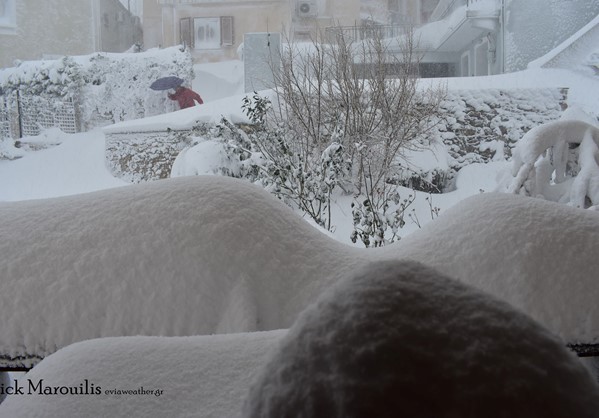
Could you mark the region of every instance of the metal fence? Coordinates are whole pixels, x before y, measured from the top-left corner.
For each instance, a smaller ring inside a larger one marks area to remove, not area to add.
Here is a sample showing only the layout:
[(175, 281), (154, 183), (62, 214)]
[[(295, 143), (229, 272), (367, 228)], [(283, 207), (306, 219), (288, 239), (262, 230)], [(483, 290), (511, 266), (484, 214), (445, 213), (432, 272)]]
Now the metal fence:
[(410, 25), (363, 25), (359, 26), (344, 26), (330, 27), (325, 29), (325, 32), (329, 41), (334, 41), (337, 37), (342, 36), (347, 41), (361, 41), (371, 39), (377, 39), (396, 38), (405, 34)]
[(73, 99), (51, 98), (41, 96), (24, 94), (18, 92), (0, 96), (0, 137), (16, 139), (25, 136), (37, 136), (44, 129), (56, 127), (67, 133), (75, 133), (80, 131), (80, 121), (78, 115), (77, 106)]
[(4, 96), (0, 96), (0, 139), (7, 138), (11, 137), (10, 123), (8, 109), (7, 98)]

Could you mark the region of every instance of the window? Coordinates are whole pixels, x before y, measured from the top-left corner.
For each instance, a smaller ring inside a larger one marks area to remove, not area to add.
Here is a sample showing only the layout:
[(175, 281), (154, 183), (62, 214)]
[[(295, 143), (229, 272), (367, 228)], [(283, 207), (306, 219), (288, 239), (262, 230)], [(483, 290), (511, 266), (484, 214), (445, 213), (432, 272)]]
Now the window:
[(221, 17), (221, 44), (224, 46), (232, 46), (234, 43), (234, 39), (233, 34), (234, 36), (233, 25), (233, 17), (226, 16), (228, 17)]
[[(232, 46), (234, 42), (233, 17), (227, 16), (223, 17), (193, 18), (193, 37), (189, 37), (192, 44), (195, 49), (219, 49), (223, 46)], [(181, 20), (181, 31), (182, 41), (184, 41), (183, 34), (183, 29), (187, 24)]]
[(16, 0), (0, 0), (0, 34), (16, 34)]
[(195, 49), (219, 49), (221, 45), (220, 40), (220, 18), (194, 18), (194, 45)]

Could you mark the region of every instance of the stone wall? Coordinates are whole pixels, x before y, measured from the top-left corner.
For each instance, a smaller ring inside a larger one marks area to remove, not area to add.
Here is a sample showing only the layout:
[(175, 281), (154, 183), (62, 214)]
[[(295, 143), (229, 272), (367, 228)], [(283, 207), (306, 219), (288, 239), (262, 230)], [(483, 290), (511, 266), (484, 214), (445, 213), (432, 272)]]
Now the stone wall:
[(185, 148), (191, 146), (193, 142), (193, 130), (185, 131), (143, 132), (121, 133), (106, 133), (106, 156), (107, 166), (113, 175), (127, 181), (135, 183), (146, 181), (168, 178), (176, 156)]
[(448, 148), (451, 155), (458, 163), (473, 154), (478, 155), (478, 162), (486, 162), (495, 157), (501, 157), (496, 152), (502, 152), (506, 158), (511, 157), (511, 151), (517, 141), (527, 132), (535, 126), (558, 119), (567, 107), (568, 88), (548, 89), (494, 89), (466, 91), (458, 90), (449, 92), (447, 101), (443, 104), (442, 109), (446, 119), (439, 127), (439, 131), (443, 136), (443, 141)]
[(405, 168), (401, 175), (400, 184), (417, 190), (436, 193), (453, 189), (453, 181), (458, 171), (464, 166), (475, 163), (486, 163), (493, 160), (506, 160), (511, 158), (512, 149), (520, 138), (533, 127), (558, 119), (567, 106), (567, 98), (568, 90), (564, 88), (532, 88), (528, 89), (499, 89), (449, 90), (446, 99), (442, 104), (438, 126), (419, 140), (424, 148), (434, 145), (441, 145), (448, 152), (447, 165), (442, 164), (437, 168), (415, 171), (411, 168)]

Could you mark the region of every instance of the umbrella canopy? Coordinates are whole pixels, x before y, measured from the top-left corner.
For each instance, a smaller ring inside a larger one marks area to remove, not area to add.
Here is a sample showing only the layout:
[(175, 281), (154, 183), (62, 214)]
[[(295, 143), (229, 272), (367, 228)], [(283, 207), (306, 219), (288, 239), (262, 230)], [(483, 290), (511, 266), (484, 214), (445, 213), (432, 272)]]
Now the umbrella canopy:
[(151, 84), (150, 88), (154, 90), (164, 90), (173, 89), (183, 84), (184, 80), (178, 77), (174, 76), (170, 76), (164, 77), (158, 79)]

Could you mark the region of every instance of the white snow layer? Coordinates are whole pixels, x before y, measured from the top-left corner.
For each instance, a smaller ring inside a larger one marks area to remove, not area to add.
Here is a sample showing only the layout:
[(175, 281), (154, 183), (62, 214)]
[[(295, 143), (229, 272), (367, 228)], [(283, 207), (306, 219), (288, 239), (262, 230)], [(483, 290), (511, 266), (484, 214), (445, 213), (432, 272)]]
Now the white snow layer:
[(599, 309), (596, 278), (599, 267), (597, 252), (599, 245), (599, 213), (523, 196), (498, 193), (486, 193), (468, 198), (442, 213), (439, 218), (395, 244), (380, 250), (382, 256), (412, 259), (436, 268), (441, 272), (503, 299), (527, 313), (568, 342), (599, 343)]
[(316, 231), (283, 204), (258, 187), (242, 181), (215, 176), (178, 178), (73, 196), (45, 200), (0, 203), (0, 308), (0, 353), (14, 356), (33, 354), (45, 356), (73, 342), (96, 337), (139, 335), (179, 336), (289, 328), (298, 314), (326, 287), (367, 260), (409, 258), (437, 267), (440, 271), (504, 299), (522, 309), (569, 342), (599, 343), (599, 313), (595, 281), (599, 263), (595, 249), (599, 247), (599, 214), (527, 197), (499, 194), (484, 194), (472, 197), (443, 212), (438, 219), (398, 243), (376, 251), (347, 247)]
[(589, 51), (596, 51), (599, 40), (599, 15), (586, 25), (562, 43), (545, 55), (529, 63), (528, 68), (548, 67), (559, 68), (564, 68), (576, 70), (587, 69), (582, 73), (593, 74), (592, 70), (586, 61)]
[(442, 275), (420, 263), (392, 261), (372, 264), (334, 285), (301, 314), (261, 373), (245, 405), (243, 416), (252, 418), (303, 417), (355, 418), (362, 417), (411, 417), (415, 418), (446, 417), (596, 417), (599, 409), (599, 388), (575, 356), (564, 347), (561, 341), (535, 322), (509, 305)]
[[(71, 345), (49, 357), (29, 372), (20, 382), (25, 394), (10, 396), (0, 407), (0, 418), (7, 418), (122, 417), (202, 417), (223, 418), (237, 416), (255, 373), (266, 361), (272, 349), (286, 331), (271, 331), (225, 335), (186, 337), (129, 337), (96, 339)], [(74, 388), (84, 393), (79, 395), (42, 395), (35, 389), (29, 394), (29, 381), (37, 388), (41, 382), (43, 388)], [(100, 394), (85, 394), (86, 387), (88, 393), (100, 389)]]
[(223, 177), (206, 176), (179, 178), (79, 195), (44, 200), (0, 203), (0, 310), (0, 353), (8, 356), (47, 355), (71, 343), (95, 337), (138, 335), (180, 336), (276, 329), (289, 327), (297, 315), (326, 285), (353, 268), (363, 255), (319, 233), (283, 204), (257, 186)]
[[(0, 161), (0, 201), (10, 201), (46, 198), (83, 193), (115, 187), (124, 186), (130, 184), (112, 176), (106, 167), (105, 158), (105, 139), (103, 134), (98, 130), (85, 133), (69, 134), (58, 134), (58, 128), (45, 131), (39, 136), (21, 138), (22, 147), (17, 149), (22, 158), (11, 161)], [(45, 147), (50, 147), (33, 152), (23, 151)], [(56, 143), (60, 145), (51, 146)]]
[[(479, 302), (475, 310), (461, 311), (453, 301), (439, 305), (438, 322), (454, 326), (458, 317), (472, 320), (470, 326), (494, 341), (501, 348), (504, 335), (522, 335), (522, 344), (537, 347), (527, 362), (520, 356), (512, 372), (519, 383), (528, 367), (550, 359), (550, 374), (541, 386), (554, 395), (553, 383), (563, 383), (562, 399), (572, 399), (571, 387), (580, 396), (585, 396), (571, 377), (579, 373), (563, 353), (554, 350), (555, 344), (599, 342), (599, 311), (595, 280), (599, 265), (599, 214), (537, 199), (505, 194), (483, 194), (467, 199), (398, 243), (375, 251), (345, 246), (321, 234), (259, 187), (237, 180), (212, 175), (167, 180), (69, 197), (0, 204), (0, 337), (0, 354), (45, 356), (74, 342), (97, 337), (137, 335), (191, 335), (277, 329), (291, 326), (301, 311), (316, 300), (325, 289), (360, 270), (375, 284), (387, 269), (367, 263), (409, 258), (430, 265), (442, 273), (499, 297), (532, 316), (565, 342), (529, 335), (518, 325), (527, 322), (515, 313), (507, 329), (499, 329), (485, 317), (486, 306), (506, 306), (464, 288), (464, 294)], [(164, 389), (164, 408), (152, 397), (59, 397), (11, 397), (0, 408), (0, 416), (61, 416), (61, 405), (78, 416), (93, 416), (101, 405), (114, 415), (131, 416), (136, 408), (146, 416), (168, 416), (169, 406), (175, 413), (192, 410), (196, 416), (232, 416), (227, 411), (239, 401), (238, 389), (247, 384), (245, 379), (267, 359), (258, 355), (273, 344), (251, 334), (240, 337), (102, 339), (69, 347), (45, 359), (26, 378), (45, 379), (49, 386), (77, 386), (87, 378), (103, 387)], [(451, 354), (466, 364), (481, 346), (469, 327), (460, 340), (463, 347)], [(435, 348), (431, 338), (407, 338), (402, 350), (429, 351)], [(361, 331), (354, 336), (362, 345), (342, 345), (352, 352), (371, 349), (369, 334)], [(472, 391), (497, 385), (505, 387), (502, 373), (498, 378), (481, 381), (473, 377)], [(498, 359), (485, 356), (491, 342), (484, 340), (484, 371), (492, 369)], [(443, 295), (461, 287), (439, 278)], [(442, 375), (428, 380), (424, 388), (444, 391), (434, 386), (447, 378)], [(406, 403), (425, 390), (405, 392)], [(381, 318), (379, 331), (390, 332), (389, 322)], [(414, 359), (414, 365), (426, 369), (432, 364)], [(425, 326), (434, 322), (415, 320), (414, 327)], [(195, 397), (196, 410), (191, 404), (186, 392)], [(275, 339), (283, 334), (260, 334)], [(572, 367), (569, 375), (562, 368)]]

